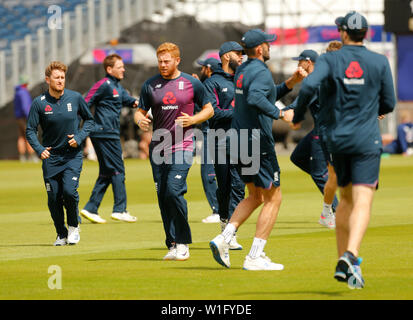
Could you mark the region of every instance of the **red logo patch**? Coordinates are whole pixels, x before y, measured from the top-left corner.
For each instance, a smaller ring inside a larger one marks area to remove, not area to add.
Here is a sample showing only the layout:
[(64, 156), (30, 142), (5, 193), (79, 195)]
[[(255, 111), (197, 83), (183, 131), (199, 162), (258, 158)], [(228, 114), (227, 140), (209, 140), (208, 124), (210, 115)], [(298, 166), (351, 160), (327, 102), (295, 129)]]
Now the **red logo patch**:
[(242, 88), (242, 83), (244, 75), (242, 74), (241, 74), (238, 79), (236, 83), (237, 88)]
[(173, 93), (174, 92), (167, 92), (164, 97), (163, 100), (162, 100), (165, 105), (170, 104), (175, 104), (177, 100)]
[(50, 112), (53, 111), (53, 110), (50, 105), (47, 105), (45, 109), (46, 112)]
[(346, 71), (345, 74), (347, 78), (360, 78), (362, 77), (364, 72), (361, 67), (359, 63), (356, 61), (352, 61)]
[(119, 94), (117, 90), (116, 89), (115, 87), (113, 90), (113, 96), (119, 96)]
[(231, 103), (231, 105), (234, 109), (235, 105), (235, 99), (233, 99)]

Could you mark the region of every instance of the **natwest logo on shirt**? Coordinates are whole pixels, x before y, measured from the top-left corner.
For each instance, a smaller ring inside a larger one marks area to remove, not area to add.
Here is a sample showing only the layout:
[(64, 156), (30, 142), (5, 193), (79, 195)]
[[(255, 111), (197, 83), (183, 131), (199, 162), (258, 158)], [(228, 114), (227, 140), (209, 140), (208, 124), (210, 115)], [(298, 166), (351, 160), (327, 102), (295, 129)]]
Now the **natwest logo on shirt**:
[(53, 114), (53, 110), (51, 106), (50, 105), (46, 105), (45, 110), (45, 114)]
[(175, 104), (176, 102), (176, 98), (174, 94), (172, 93), (174, 92), (167, 92), (163, 98), (163, 100), (162, 100), (165, 105), (170, 104)]
[(364, 73), (364, 72), (360, 65), (358, 61), (351, 61), (345, 72), (344, 84), (355, 85), (364, 85), (365, 81), (362, 77)]
[(117, 90), (116, 89), (115, 87), (113, 90), (113, 97), (119, 97), (119, 94)]

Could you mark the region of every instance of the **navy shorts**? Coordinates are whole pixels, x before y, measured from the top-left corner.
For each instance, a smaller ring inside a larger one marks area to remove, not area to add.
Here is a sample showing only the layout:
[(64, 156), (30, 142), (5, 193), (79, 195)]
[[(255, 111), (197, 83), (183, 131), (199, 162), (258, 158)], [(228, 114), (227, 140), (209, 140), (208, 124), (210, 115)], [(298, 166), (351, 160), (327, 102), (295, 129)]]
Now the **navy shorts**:
[(258, 171), (257, 173), (249, 175), (245, 173), (244, 169), (248, 167), (240, 163), (235, 165), (241, 179), (245, 184), (249, 183), (253, 183), (256, 187), (260, 187), (265, 189), (269, 189), (273, 186), (278, 188), (280, 185), (280, 170), (277, 158), (275, 152), (270, 152), (266, 153), (261, 153), (259, 161), (260, 161)]
[(380, 168), (381, 152), (379, 151), (375, 153), (363, 154), (332, 154), (333, 162), (337, 177), (338, 186), (344, 187), (351, 183), (354, 185), (366, 185), (378, 189), (379, 172)]

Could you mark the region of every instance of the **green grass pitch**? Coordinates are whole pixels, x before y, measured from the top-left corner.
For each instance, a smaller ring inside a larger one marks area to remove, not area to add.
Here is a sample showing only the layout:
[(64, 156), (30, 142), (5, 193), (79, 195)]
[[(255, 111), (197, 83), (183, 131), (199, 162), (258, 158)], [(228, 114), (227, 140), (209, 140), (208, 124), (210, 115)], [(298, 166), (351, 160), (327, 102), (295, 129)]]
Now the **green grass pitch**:
[[(413, 158), (393, 156), (382, 160), (379, 192), (375, 195), (371, 221), (360, 252), (364, 260), (362, 267), (367, 286), (362, 290), (351, 290), (344, 284), (333, 279), (336, 257), (335, 231), (325, 229), (317, 223), (321, 210), (322, 198), (309, 176), (295, 168), (286, 156), (279, 156), (283, 199), (278, 219), (265, 250), (268, 256), (285, 266), (285, 271), (265, 272), (250, 272), (242, 270), (242, 263), (249, 250), (255, 230), (256, 212), (238, 231), (238, 240), (244, 247), (243, 251), (231, 252), (231, 269), (224, 269), (213, 260), (208, 243), (219, 231), (219, 224), (203, 224), (201, 220), (211, 213), (203, 192), (198, 163), (192, 167), (189, 174), (187, 199), (193, 243), (190, 247), (191, 258), (184, 262), (161, 261), (165, 253), (164, 235), (149, 161), (126, 160), (126, 179), (129, 211), (138, 217), (138, 222), (133, 224), (110, 220), (113, 197), (111, 189), (107, 192), (99, 212), (109, 222), (104, 225), (95, 225), (83, 219), (80, 244), (73, 246), (53, 247), (55, 232), (47, 206), (46, 193), (42, 179), (41, 164), (21, 163), (14, 161), (0, 161), (0, 299), (121, 299), (166, 300), (195, 299), (217, 300), (336, 299), (413, 299)], [(85, 161), (79, 187), (81, 209), (87, 200), (97, 176), (98, 166), (96, 162)], [(48, 282), (54, 273), (49, 273), (49, 267), (57, 265), (61, 270), (61, 289), (50, 290)]]

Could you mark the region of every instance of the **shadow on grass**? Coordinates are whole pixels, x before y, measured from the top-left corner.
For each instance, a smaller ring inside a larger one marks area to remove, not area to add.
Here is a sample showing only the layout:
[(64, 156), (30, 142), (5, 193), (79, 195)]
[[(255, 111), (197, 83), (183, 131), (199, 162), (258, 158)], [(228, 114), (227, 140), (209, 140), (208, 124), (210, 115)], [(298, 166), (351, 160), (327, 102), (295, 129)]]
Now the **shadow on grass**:
[(12, 244), (8, 245), (0, 245), (0, 247), (5, 247), (3, 248), (12, 247), (55, 247), (51, 244)]
[(343, 296), (344, 291), (325, 292), (323, 291), (272, 291), (270, 292), (240, 292), (233, 295), (238, 296), (261, 295), (265, 296), (266, 295), (289, 295), (287, 294), (294, 295), (317, 295), (333, 297), (339, 297)]
[(105, 258), (91, 259), (85, 260), (90, 262), (107, 261), (153, 261), (163, 261), (162, 259), (158, 258), (141, 258), (135, 257), (137, 258)]

